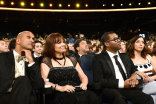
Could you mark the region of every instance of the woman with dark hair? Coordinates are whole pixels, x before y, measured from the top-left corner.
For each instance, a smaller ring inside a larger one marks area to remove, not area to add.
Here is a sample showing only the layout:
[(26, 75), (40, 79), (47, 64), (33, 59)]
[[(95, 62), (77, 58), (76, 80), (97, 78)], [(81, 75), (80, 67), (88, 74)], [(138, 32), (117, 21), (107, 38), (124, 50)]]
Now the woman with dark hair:
[(130, 41), (130, 43), (127, 48), (126, 53), (126, 54), (130, 56), (135, 66), (137, 67), (138, 71), (136, 72), (135, 73), (141, 76), (143, 79), (144, 84), (142, 86), (142, 90), (143, 92), (152, 96), (154, 100), (154, 104), (156, 104), (156, 83), (155, 78), (156, 80), (156, 75), (153, 75), (153, 71), (156, 71), (156, 65), (152, 57), (148, 54), (150, 51), (150, 50), (147, 46), (146, 41), (143, 37), (137, 36), (133, 37)]
[[(41, 74), (44, 80), (45, 80), (48, 78), (52, 87), (54, 91), (55, 92), (47, 96), (50, 100), (50, 103), (55, 104), (97, 104), (98, 100), (97, 99), (97, 95), (90, 91), (87, 91), (88, 78), (87, 77), (84, 73), (77, 61), (74, 57), (65, 57), (66, 49), (66, 45), (64, 42), (64, 38), (61, 34), (57, 33), (52, 33), (47, 37), (43, 54), (44, 57), (41, 64)], [(81, 82), (79, 85), (78, 80), (79, 78)], [(77, 90), (77, 87), (79, 87), (79, 90)]]
[(152, 57), (155, 61), (156, 63), (156, 43), (155, 41), (152, 45)]

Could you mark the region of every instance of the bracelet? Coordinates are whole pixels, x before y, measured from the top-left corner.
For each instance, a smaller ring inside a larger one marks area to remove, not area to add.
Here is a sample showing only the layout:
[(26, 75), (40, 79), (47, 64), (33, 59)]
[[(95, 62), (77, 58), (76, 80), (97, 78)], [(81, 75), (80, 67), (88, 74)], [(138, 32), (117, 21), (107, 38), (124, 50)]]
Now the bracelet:
[(56, 90), (56, 86), (59, 84), (55, 84), (54, 90)]

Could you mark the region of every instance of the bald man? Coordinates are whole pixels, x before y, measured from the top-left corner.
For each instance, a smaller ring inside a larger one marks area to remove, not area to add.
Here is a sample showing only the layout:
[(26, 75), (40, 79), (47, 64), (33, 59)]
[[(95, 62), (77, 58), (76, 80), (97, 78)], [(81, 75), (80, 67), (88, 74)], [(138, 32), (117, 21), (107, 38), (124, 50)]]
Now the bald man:
[(33, 60), (31, 52), (32, 48), (33, 50), (34, 38), (34, 34), (29, 31), (26, 31), (19, 33), (16, 40), (16, 45), (14, 50), (9, 52), (1, 53), (0, 54), (0, 104), (36, 104), (36, 97), (34, 91), (35, 89), (39, 89), (43, 87), (44, 83), (40, 73), (40, 69), (39, 64)]

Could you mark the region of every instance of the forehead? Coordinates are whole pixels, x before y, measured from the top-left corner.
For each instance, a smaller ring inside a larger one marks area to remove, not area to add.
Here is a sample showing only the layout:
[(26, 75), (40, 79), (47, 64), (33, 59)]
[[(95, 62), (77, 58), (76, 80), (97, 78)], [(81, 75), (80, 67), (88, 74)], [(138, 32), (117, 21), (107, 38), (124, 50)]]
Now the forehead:
[(22, 34), (25, 34), (22, 36), (26, 36), (24, 37), (29, 36), (34, 37), (34, 34), (30, 32), (26, 32)]
[(86, 43), (86, 42), (87, 41), (83, 40), (79, 43), (81, 44)]
[(139, 41), (143, 41), (145, 40), (141, 37), (136, 40), (136, 41), (141, 40)]
[(1, 40), (0, 43), (5, 43), (5, 41)]
[(121, 42), (121, 44), (126, 44), (123, 42)]
[(112, 34), (108, 34), (110, 39), (117, 38), (119, 36), (117, 34), (113, 33)]
[(35, 43), (35, 45), (42, 45), (42, 44), (38, 42), (39, 43)]

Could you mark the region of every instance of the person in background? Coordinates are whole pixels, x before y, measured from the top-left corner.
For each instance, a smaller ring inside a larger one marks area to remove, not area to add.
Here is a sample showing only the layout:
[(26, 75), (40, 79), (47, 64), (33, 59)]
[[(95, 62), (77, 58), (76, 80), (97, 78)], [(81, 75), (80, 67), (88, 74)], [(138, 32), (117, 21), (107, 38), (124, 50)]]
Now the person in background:
[(102, 43), (98, 45), (98, 50), (100, 50), (96, 53), (94, 54), (99, 54), (103, 51), (103, 47)]
[(96, 44), (94, 44), (92, 50), (93, 48), (92, 52), (94, 53), (97, 53), (98, 52), (98, 48)]
[(76, 54), (74, 55), (76, 58), (79, 63), (79, 58), (83, 55), (87, 54), (89, 50), (89, 49), (86, 39), (82, 38), (80, 39), (79, 39), (74, 43), (74, 47)]
[(118, 51), (121, 53), (125, 53), (126, 47), (125, 42), (123, 41), (121, 41), (121, 49)]
[(74, 41), (76, 41), (77, 39), (81, 39), (77, 36), (79, 35), (75, 35)]
[(72, 35), (69, 35), (69, 38), (67, 40), (68, 43), (70, 43), (74, 44), (74, 38), (73, 40)]
[(5, 41), (1, 40), (0, 41), (0, 53), (4, 52), (8, 52), (9, 51), (8, 46)]
[(93, 50), (93, 46), (91, 42), (91, 41), (88, 40), (87, 43), (89, 48), (89, 52), (88, 50), (87, 54), (91, 54)]
[(34, 47), (33, 52), (34, 50), (33, 57), (36, 58), (40, 58), (38, 57), (42, 56), (43, 47), (43, 43), (40, 41), (35, 41), (34, 43)]
[(9, 50), (10, 51), (14, 49), (15, 49), (16, 43), (16, 39), (12, 39), (9, 44), (8, 46)]

